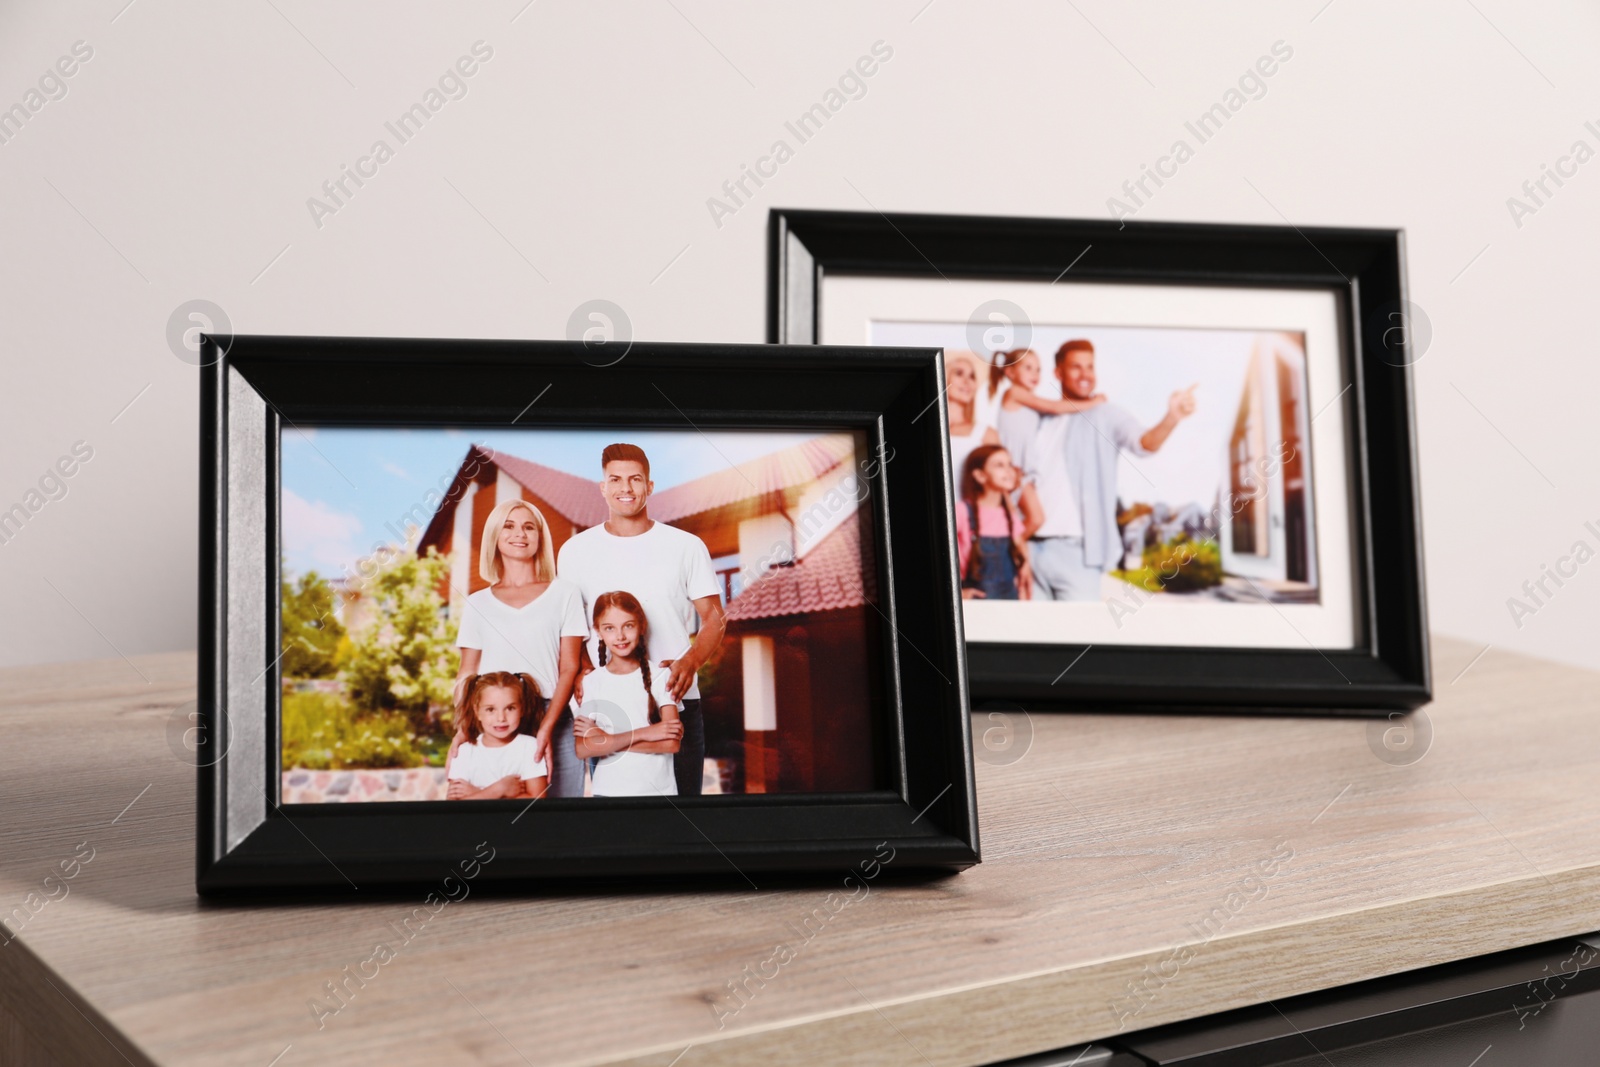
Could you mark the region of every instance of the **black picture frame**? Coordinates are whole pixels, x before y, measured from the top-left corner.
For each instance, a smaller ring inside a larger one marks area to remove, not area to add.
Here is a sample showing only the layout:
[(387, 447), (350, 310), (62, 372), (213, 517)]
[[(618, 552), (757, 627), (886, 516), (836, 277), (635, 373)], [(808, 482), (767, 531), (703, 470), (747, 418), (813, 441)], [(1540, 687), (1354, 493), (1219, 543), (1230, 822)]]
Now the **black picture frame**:
[(817, 341), (824, 276), (841, 275), (942, 279), (964, 278), (1329, 290), (1339, 293), (1350, 378), (1355, 443), (1352, 481), (1361, 637), (1355, 649), (1247, 649), (968, 643), (969, 676), (975, 701), (1023, 701), (1028, 708), (1181, 709), (1379, 715), (1412, 710), (1432, 699), (1411, 366), (1417, 357), (1406, 287), (1403, 232), (1397, 230), (966, 216), (774, 209), (769, 216), (767, 340), (797, 345)]
[[(940, 397), (943, 364), (937, 349), (861, 349), (636, 343), (598, 351), (581, 342), (236, 336), (204, 339), (202, 384), (199, 675), (200, 716), (197, 887), (202, 894), (344, 893), (432, 885), (463, 870), (514, 891), (569, 880), (624, 881), (634, 889), (685, 876), (754, 885), (767, 873), (837, 872), (873, 861), (896, 870), (958, 870), (980, 861), (948, 474), (940, 421), (915, 417)], [(868, 473), (882, 642), (882, 788), (865, 793), (620, 799), (279, 805), (279, 431), (303, 426), (512, 426), (850, 429), (862, 431), (884, 462)]]

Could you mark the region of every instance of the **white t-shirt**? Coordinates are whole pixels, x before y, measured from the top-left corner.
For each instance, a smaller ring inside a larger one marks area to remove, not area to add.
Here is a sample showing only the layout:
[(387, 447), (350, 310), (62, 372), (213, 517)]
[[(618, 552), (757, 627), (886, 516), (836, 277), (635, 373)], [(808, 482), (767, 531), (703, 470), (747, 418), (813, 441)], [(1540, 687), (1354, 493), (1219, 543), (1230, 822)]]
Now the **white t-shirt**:
[(1003, 399), (1011, 383), (1003, 378), (995, 393), (991, 396), (986, 374), (979, 382), (974, 404), (975, 421), (986, 427), (997, 427)]
[(1074, 419), (1091, 417), (1097, 432), (1106, 436), (1122, 450), (1139, 456), (1148, 455), (1140, 440), (1143, 431), (1134, 417), (1124, 409), (1110, 403), (1091, 409), (1092, 417), (1083, 412), (1042, 417), (1033, 441), (1028, 448), (1023, 479), (1034, 482), (1045, 520), (1033, 536), (1038, 538), (1067, 536), (1082, 537), (1084, 532), (1079, 491), (1072, 483), (1067, 455), (1067, 440)]
[[(690, 649), (696, 614), (692, 600), (722, 593), (705, 544), (699, 537), (657, 521), (644, 533), (628, 537), (613, 535), (601, 524), (569, 537), (559, 552), (557, 570), (562, 579), (574, 583), (581, 591), (585, 620), (591, 620), (594, 601), (605, 592), (626, 591), (638, 599), (645, 612), (649, 631), (648, 649), (654, 674), (662, 660), (678, 658)], [(598, 663), (598, 638), (590, 636), (590, 661)], [(683, 699), (699, 699), (697, 678), (685, 694)]]
[(1025, 472), (1029, 469), (1031, 452), (1039, 429), (1041, 418), (1039, 413), (1025, 406), (1019, 406), (1011, 410), (1000, 409), (996, 426), (1001, 445), (1005, 447), (1014, 465), (1020, 470)]
[[(586, 675), (584, 682), (584, 699), (579, 713), (595, 720), (601, 729), (612, 735), (649, 726), (648, 705), (640, 670), (617, 675), (604, 666)], [(592, 778), (592, 792), (598, 796), (677, 796), (673, 754), (627, 750), (602, 758), (595, 766)], [(676, 706), (666, 686), (668, 670), (652, 669), (651, 687), (659, 707)]]
[(951, 452), (951, 459), (954, 490), (959, 499), (965, 464), (971, 452), (984, 443), (984, 437), (988, 427), (981, 424), (975, 424), (973, 430), (967, 435), (948, 434)]
[(450, 763), (448, 779), (466, 781), (475, 788), (482, 789), (509, 775), (524, 779), (547, 776), (546, 762), (533, 758), (538, 744), (532, 736), (517, 733), (505, 746), (492, 747), (479, 743), (468, 742), (461, 744)]
[(465, 600), (456, 644), (460, 647), (482, 650), (479, 673), (503, 671), (531, 674), (540, 688), (540, 694), (547, 702), (552, 696), (559, 674), (560, 638), (589, 636), (582, 595), (574, 583), (556, 578), (539, 597), (519, 609), (499, 601), (488, 587), (472, 594)]

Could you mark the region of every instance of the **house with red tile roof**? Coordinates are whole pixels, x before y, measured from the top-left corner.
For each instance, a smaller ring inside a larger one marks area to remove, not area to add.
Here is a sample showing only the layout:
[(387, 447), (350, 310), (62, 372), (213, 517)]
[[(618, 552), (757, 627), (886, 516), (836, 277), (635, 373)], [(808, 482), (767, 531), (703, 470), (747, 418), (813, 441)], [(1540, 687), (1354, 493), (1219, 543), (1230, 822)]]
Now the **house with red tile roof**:
[[(727, 609), (729, 646), (718, 669), (731, 685), (735, 673), (743, 700), (746, 791), (787, 791), (800, 783), (816, 791), (849, 791), (873, 780), (873, 747), (870, 729), (877, 701), (875, 652), (881, 645), (872, 566), (868, 565), (871, 530), (865, 512), (858, 509), (795, 559), (771, 567), (749, 583)], [(751, 782), (761, 782), (761, 790), (748, 788)]]
[[(858, 441), (850, 434), (822, 434), (805, 442), (675, 486), (658, 488), (649, 500), (650, 517), (693, 533), (705, 542), (723, 582), (728, 626), (720, 656), (701, 673), (710, 754), (715, 755), (718, 725), (734, 790), (743, 792), (869, 789), (874, 784), (870, 736), (873, 669), (866, 650), (877, 645), (870, 575), (862, 565), (866, 515), (858, 506), (867, 491), (857, 464)], [(455, 617), (465, 596), (485, 587), (476, 570), (484, 523), (496, 504), (506, 499), (527, 500), (545, 517), (556, 553), (570, 536), (607, 519), (600, 483), (475, 443), (469, 449), (442, 501), (416, 541), (419, 554), (433, 547), (453, 562), (447, 589), (440, 590)]]

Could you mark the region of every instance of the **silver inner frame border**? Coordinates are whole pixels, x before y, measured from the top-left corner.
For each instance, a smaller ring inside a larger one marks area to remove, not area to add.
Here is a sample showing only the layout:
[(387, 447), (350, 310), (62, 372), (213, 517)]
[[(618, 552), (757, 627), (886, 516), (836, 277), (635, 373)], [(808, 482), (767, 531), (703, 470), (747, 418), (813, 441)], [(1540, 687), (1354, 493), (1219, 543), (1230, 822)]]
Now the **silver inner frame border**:
[(227, 368), (225, 411), (227, 453), (224, 552), (224, 705), (219, 711), (224, 749), (222, 795), (225, 818), (224, 849), (231, 852), (265, 821), (267, 807), (276, 803), (275, 793), (267, 781), (267, 688), (263, 682), (276, 661), (268, 656), (277, 636), (269, 632), (268, 576), (276, 572), (275, 561), (268, 558), (269, 504), (277, 486), (268, 484), (277, 442), (269, 438), (269, 404), (236, 368)]

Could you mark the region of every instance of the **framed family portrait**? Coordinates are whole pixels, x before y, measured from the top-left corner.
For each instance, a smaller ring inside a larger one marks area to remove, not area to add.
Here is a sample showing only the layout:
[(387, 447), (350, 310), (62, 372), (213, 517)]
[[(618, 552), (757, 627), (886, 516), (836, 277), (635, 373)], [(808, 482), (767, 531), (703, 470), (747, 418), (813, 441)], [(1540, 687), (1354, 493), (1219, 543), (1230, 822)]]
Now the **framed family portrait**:
[(1405, 291), (1402, 235), (1395, 231), (1068, 220), (1015, 219), (781, 210), (770, 216), (768, 340), (784, 344), (928, 346), (944, 351), (945, 392), (938, 414), (946, 426), (971, 684), (976, 698), (1071, 706), (1191, 707), (1385, 713), (1425, 704), (1430, 688), (1410, 367), (1423, 347)]
[(573, 879), (628, 882), (693, 875), (756, 885), (770, 872), (962, 868), (978, 861), (967, 694), (944, 426), (919, 416), (945, 388), (937, 349), (729, 346), (235, 336), (206, 339), (202, 434), (203, 518), (198, 888), (207, 893), (315, 890), (339, 893), (471, 877), (513, 888)]

